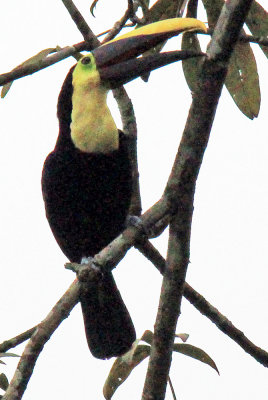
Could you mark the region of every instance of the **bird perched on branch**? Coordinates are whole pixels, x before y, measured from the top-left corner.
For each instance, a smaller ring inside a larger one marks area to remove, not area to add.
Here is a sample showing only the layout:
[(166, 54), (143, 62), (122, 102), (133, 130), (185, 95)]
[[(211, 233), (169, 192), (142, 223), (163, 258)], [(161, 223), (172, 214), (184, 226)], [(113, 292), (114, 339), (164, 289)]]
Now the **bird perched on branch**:
[[(47, 218), (55, 238), (63, 252), (71, 262), (80, 263), (83, 257), (92, 257), (111, 242), (123, 230), (130, 203), (132, 186), (132, 171), (127, 149), (127, 136), (117, 128), (106, 103), (107, 92), (111, 89), (116, 88), (145, 73), (168, 64), (195, 55), (178, 51), (155, 54), (139, 58), (138, 56), (165, 40), (182, 32), (189, 31), (206, 31), (205, 25), (196, 19), (186, 18), (175, 18), (148, 25), (121, 36), (97, 48), (90, 53), (85, 55), (70, 70), (64, 82), (59, 96), (57, 113), (59, 121), (59, 133), (55, 148), (48, 156), (44, 165), (42, 177), (42, 188)], [(80, 298), (89, 348), (95, 357), (103, 359), (121, 355), (130, 348), (136, 336), (132, 321), (115, 283), (111, 272), (103, 271), (101, 279), (94, 283), (86, 290), (81, 291)]]

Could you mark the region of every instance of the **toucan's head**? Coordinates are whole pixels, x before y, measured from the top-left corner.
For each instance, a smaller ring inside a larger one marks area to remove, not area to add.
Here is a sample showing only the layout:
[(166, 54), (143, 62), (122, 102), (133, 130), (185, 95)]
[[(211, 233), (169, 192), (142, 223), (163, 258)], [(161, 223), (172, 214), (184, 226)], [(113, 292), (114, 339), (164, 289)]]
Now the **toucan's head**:
[(78, 78), (78, 81), (82, 80), (85, 84), (88, 80), (98, 81), (109, 89), (113, 89), (155, 69), (176, 61), (196, 56), (203, 55), (192, 52), (177, 51), (153, 54), (145, 57), (137, 58), (140, 55), (164, 41), (182, 32), (197, 31), (207, 32), (207, 29), (204, 23), (194, 18), (174, 18), (153, 23), (139, 28), (118, 37), (102, 45), (80, 59), (74, 69), (73, 76)]
[(70, 136), (75, 147), (84, 152), (93, 153), (109, 153), (117, 149), (119, 145), (117, 128), (108, 108), (106, 102), (107, 93), (109, 89), (116, 88), (148, 72), (173, 62), (202, 54), (176, 51), (155, 54), (142, 57), (137, 57), (162, 42), (182, 32), (195, 31), (206, 32), (206, 26), (201, 21), (191, 18), (174, 18), (147, 25), (130, 32), (102, 45), (80, 59), (76, 65), (69, 72), (62, 87), (58, 104), (58, 115), (60, 123), (60, 129), (59, 142), (64, 136), (68, 142)]

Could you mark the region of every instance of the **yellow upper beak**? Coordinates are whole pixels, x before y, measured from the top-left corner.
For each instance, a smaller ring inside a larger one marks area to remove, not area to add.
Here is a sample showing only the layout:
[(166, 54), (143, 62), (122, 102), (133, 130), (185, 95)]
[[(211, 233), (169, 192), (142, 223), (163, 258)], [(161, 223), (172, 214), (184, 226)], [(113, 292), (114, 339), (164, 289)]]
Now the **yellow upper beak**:
[(173, 18), (146, 25), (122, 35), (100, 46), (92, 51), (101, 79), (109, 84), (111, 88), (117, 87), (145, 73), (173, 62), (191, 57), (203, 55), (203, 53), (180, 52), (180, 51), (156, 54), (140, 58), (135, 58), (162, 42), (182, 32), (197, 31), (206, 32), (207, 29), (204, 23), (194, 18)]
[(110, 43), (127, 38), (142, 36), (145, 35), (150, 41), (150, 36), (156, 36), (160, 38), (161, 34), (165, 41), (169, 37), (175, 36), (182, 32), (196, 31), (207, 32), (206, 25), (201, 21), (197, 19), (193, 18), (174, 18), (170, 19), (167, 19), (146, 25), (119, 36), (102, 45), (104, 46)]

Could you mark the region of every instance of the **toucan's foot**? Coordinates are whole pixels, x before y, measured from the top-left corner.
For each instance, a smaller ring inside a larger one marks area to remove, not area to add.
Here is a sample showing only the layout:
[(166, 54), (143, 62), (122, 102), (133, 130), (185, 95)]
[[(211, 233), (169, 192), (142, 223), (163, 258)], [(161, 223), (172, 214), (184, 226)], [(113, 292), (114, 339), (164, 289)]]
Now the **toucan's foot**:
[(140, 217), (133, 215), (127, 215), (125, 223), (126, 227), (133, 226), (139, 229), (141, 229), (146, 235), (146, 229), (144, 227)]
[(128, 215), (126, 219), (126, 227), (132, 226), (136, 228), (140, 231), (144, 238), (144, 239), (148, 239), (149, 236), (150, 238), (150, 232), (145, 228), (143, 223), (140, 217), (133, 215)]
[(77, 273), (77, 276), (80, 282), (84, 282), (95, 281), (101, 279), (103, 274), (102, 273), (101, 268), (96, 262), (93, 257), (82, 257), (80, 264), (80, 268)]
[(126, 219), (126, 227), (131, 226), (133, 226), (139, 229), (142, 233), (144, 237), (144, 238), (149, 239), (155, 238), (159, 236), (166, 228), (168, 225), (170, 221), (171, 217), (170, 215), (165, 216), (155, 224), (153, 229), (149, 229), (144, 227), (143, 223), (140, 218), (140, 217), (132, 215), (128, 215)]
[(85, 264), (90, 265), (88, 264), (93, 263), (93, 257), (82, 257), (80, 264), (83, 265)]
[(86, 265), (90, 266), (93, 270), (99, 271), (100, 269), (100, 267), (94, 259), (93, 257), (82, 257), (80, 264), (82, 265)]

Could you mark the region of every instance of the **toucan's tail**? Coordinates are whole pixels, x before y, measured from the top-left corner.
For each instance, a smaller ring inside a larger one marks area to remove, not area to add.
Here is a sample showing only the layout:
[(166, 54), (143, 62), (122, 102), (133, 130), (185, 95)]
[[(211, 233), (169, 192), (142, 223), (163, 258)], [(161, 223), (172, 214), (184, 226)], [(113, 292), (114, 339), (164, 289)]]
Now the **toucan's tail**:
[(135, 329), (128, 311), (124, 303), (111, 273), (105, 273), (102, 278), (98, 282), (88, 286), (82, 285), (80, 296), (87, 340), (89, 348), (95, 358), (106, 359), (115, 356), (120, 356), (129, 350), (136, 337)]

